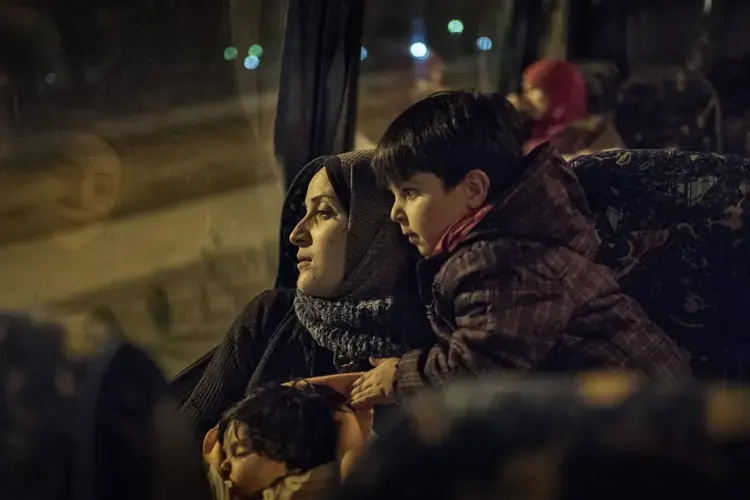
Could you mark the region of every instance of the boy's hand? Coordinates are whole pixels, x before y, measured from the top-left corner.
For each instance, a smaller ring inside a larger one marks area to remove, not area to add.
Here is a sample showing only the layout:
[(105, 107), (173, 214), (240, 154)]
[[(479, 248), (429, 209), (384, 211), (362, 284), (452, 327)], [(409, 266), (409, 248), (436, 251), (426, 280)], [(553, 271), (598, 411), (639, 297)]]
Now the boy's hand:
[(377, 404), (386, 404), (395, 402), (394, 387), (396, 372), (396, 367), (400, 358), (387, 358), (383, 359), (369, 359), (374, 368), (361, 376), (354, 383), (350, 395), (350, 401), (352, 406), (356, 409), (366, 407), (370, 407)]

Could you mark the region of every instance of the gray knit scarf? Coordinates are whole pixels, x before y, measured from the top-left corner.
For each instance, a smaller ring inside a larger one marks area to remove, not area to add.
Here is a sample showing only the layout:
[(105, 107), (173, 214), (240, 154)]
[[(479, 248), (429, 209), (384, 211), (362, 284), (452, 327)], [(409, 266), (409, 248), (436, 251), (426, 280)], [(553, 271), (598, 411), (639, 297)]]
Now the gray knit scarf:
[(343, 360), (357, 360), (371, 358), (395, 357), (404, 354), (408, 347), (404, 345), (404, 334), (409, 333), (410, 328), (421, 328), (413, 318), (418, 317), (420, 313), (419, 306), (408, 300), (400, 300), (396, 297), (368, 300), (330, 300), (309, 296), (297, 290), (294, 302), (294, 308), (299, 321), (310, 333), (314, 341), (319, 345), (333, 352), (335, 358)]

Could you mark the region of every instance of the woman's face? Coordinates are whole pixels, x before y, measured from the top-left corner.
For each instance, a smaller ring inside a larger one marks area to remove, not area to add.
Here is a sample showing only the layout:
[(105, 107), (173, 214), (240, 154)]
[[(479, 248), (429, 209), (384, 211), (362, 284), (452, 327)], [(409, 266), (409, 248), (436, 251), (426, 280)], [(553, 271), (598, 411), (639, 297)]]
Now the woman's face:
[(222, 477), (229, 490), (229, 495), (232, 500), (240, 500), (250, 497), (258, 492), (271, 486), (275, 481), (288, 473), (287, 467), (284, 463), (271, 460), (260, 455), (253, 450), (248, 434), (248, 429), (245, 424), (233, 423), (228, 427), (224, 436), (222, 449), (223, 460), (220, 468)]
[(301, 291), (309, 295), (326, 298), (334, 296), (343, 283), (345, 276), (345, 252), (348, 222), (348, 215), (336, 196), (325, 170), (321, 169), (313, 178), (309, 184), (305, 201), (306, 215), (293, 230), (289, 239), (298, 249), (297, 255), (299, 275), (297, 286)]

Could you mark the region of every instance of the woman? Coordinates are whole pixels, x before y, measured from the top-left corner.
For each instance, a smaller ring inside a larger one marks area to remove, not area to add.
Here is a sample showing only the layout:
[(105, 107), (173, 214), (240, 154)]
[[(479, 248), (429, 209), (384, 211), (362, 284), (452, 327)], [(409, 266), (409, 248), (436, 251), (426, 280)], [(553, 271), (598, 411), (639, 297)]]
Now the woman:
[(584, 77), (574, 65), (567, 62), (555, 60), (540, 60), (528, 67), (523, 74), (523, 92), (520, 97), (512, 95), (508, 97), (527, 118), (530, 126), (529, 135), (524, 145), (524, 152), (528, 153), (543, 142), (551, 142), (565, 156), (622, 148), (622, 141), (613, 124), (611, 118), (605, 115), (587, 115), (587, 95)]
[(389, 218), (391, 198), (388, 192), (378, 187), (370, 165), (373, 151), (359, 151), (315, 160), (305, 167), (292, 184), (285, 203), (282, 219), (282, 250), (280, 260), (280, 283), (291, 283), (290, 256), (295, 253), (298, 272), (296, 290), (280, 288), (267, 291), (255, 298), (238, 317), (217, 349), (196, 387), (183, 405), (183, 411), (189, 418), (197, 435), (201, 437), (216, 424), (224, 411), (241, 399), (247, 390), (262, 382), (278, 382), (342, 372), (354, 372), (369, 368), (368, 359), (398, 356), (410, 348), (432, 344), (433, 334), (424, 314), (413, 273), (418, 255)]

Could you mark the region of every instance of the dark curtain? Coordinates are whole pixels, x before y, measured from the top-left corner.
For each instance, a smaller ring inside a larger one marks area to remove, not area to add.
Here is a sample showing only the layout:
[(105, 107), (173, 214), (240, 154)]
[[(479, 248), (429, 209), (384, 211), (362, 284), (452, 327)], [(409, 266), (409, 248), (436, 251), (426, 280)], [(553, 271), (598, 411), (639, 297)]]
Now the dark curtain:
[(705, 17), (703, 0), (663, 0), (656, 2), (652, 0), (628, 0), (628, 6), (626, 39), (629, 64), (632, 69), (640, 67), (651, 68), (661, 68), (665, 66), (683, 66), (691, 57), (698, 46), (702, 35)]
[(630, 4), (616, 0), (571, 0), (569, 13), (568, 46), (568, 58), (573, 61), (606, 61), (615, 64), (621, 76), (626, 75), (628, 67), (627, 23)]
[(289, 185), (304, 164), (318, 156), (342, 152), (353, 149), (356, 121), (356, 94), (361, 51), (363, 0), (289, 0), (283, 51), (274, 142), (276, 156), (283, 169), (286, 185)]
[(498, 89), (500, 93), (518, 92), (521, 87), (522, 72), (529, 65), (540, 58), (539, 44), (547, 29), (547, 14), (543, 0), (514, 0), (506, 3), (507, 7), (504, 14), (510, 16), (510, 21), (502, 34), (500, 73), (498, 80)]

